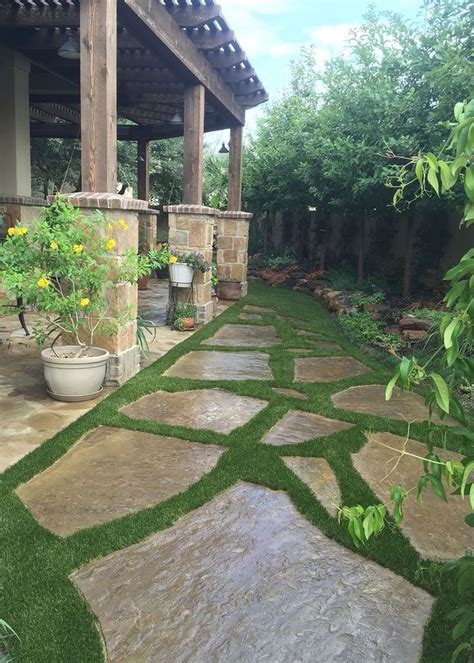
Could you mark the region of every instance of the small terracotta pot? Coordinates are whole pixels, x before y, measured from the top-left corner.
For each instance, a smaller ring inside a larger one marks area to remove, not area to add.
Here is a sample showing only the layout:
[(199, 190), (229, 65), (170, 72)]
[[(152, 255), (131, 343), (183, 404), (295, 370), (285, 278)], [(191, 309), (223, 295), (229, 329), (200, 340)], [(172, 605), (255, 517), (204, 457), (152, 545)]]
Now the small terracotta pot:
[(137, 282), (138, 291), (139, 290), (146, 290), (148, 287), (149, 274), (144, 276), (140, 277)]
[(193, 318), (183, 318), (182, 321), (183, 325), (183, 329), (187, 331), (188, 330), (193, 330), (195, 327), (195, 319)]

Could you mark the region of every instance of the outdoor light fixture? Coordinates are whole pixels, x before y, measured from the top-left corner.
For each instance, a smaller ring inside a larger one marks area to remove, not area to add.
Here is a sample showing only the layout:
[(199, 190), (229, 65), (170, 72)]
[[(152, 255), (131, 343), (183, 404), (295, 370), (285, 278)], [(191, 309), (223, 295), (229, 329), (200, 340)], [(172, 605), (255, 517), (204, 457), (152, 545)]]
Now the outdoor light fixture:
[(222, 143), (222, 145), (218, 152), (220, 154), (227, 154), (229, 153), (229, 149), (226, 147), (225, 143)]
[(80, 50), (78, 45), (76, 41), (73, 36), (69, 35), (65, 42), (63, 44), (58, 50), (58, 55), (63, 58), (67, 59), (76, 60), (80, 58)]
[(179, 125), (183, 124), (183, 121), (179, 112), (177, 110), (170, 121), (170, 124), (175, 125)]

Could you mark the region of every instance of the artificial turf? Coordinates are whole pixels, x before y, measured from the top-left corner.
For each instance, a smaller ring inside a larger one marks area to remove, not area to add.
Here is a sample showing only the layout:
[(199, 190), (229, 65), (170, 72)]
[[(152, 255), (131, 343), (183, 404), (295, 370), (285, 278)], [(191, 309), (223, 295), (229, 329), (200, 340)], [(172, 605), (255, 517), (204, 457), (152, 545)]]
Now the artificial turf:
[[(326, 458), (338, 478), (343, 504), (368, 506), (380, 501), (354, 468), (350, 457), (365, 444), (367, 431), (384, 431), (406, 435), (406, 424), (399, 421), (336, 409), (331, 402), (331, 395), (353, 385), (388, 382), (392, 370), (347, 341), (334, 321), (322, 306), (307, 295), (252, 282), (249, 295), (118, 389), (86, 414), (36, 449), (2, 474), (0, 489), (2, 606), (0, 616), (13, 627), (21, 639), (9, 641), (9, 653), (18, 663), (93, 662), (104, 660), (104, 646), (96, 621), (87, 604), (69, 578), (72, 571), (95, 559), (140, 541), (155, 532), (169, 527), (182, 515), (206, 503), (219, 493), (239, 481), (247, 481), (287, 492), (300, 512), (327, 535), (350, 549), (355, 550), (345, 525), (330, 517), (307, 486), (281, 460), (282, 456), (321, 456)], [(218, 444), (227, 448), (214, 469), (186, 491), (152, 507), (110, 522), (80, 531), (64, 539), (41, 527), (16, 495), (15, 488), (46, 468), (59, 458), (88, 431), (102, 425), (172, 436), (205, 444)], [(131, 418), (118, 411), (122, 406), (157, 390), (178, 391), (218, 386), (232, 392), (267, 400), (269, 405), (246, 424), (227, 435)], [(282, 343), (263, 350), (269, 354), (274, 380), (216, 381), (163, 377), (163, 373), (183, 355), (193, 350), (213, 350), (212, 346), (199, 345), (226, 323), (273, 324)], [(447, 614), (457, 607), (449, 577), (442, 579), (419, 569), (428, 566), (397, 527), (392, 525), (357, 551), (433, 594), (437, 599), (424, 636), (422, 662), (427, 663), (446, 663), (454, 648)], [(314, 356), (352, 355), (370, 367), (370, 373), (331, 383), (298, 383), (297, 388), (307, 394), (309, 400), (303, 401), (275, 393), (271, 387), (293, 388), (293, 354), (287, 351), (291, 348), (308, 348)], [(273, 446), (258, 443), (264, 435), (290, 408), (311, 412), (353, 423), (354, 428), (297, 445)], [(245, 304), (272, 307), (276, 313), (297, 318), (290, 321), (279, 320), (274, 313), (261, 313), (262, 321), (243, 321), (238, 318)], [(323, 338), (336, 341), (342, 350), (315, 349), (310, 338), (297, 335), (296, 328), (320, 333)], [(422, 441), (427, 439), (427, 424), (412, 424), (409, 436)], [(456, 438), (448, 437), (448, 447), (456, 449)]]

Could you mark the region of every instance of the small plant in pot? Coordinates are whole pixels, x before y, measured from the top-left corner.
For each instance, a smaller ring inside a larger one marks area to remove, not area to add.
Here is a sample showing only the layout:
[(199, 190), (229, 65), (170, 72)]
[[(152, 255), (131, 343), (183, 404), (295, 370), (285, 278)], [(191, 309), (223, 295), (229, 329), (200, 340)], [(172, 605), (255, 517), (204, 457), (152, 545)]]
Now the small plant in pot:
[(196, 325), (197, 308), (193, 304), (178, 302), (174, 308), (173, 321), (173, 328), (179, 331), (189, 331), (194, 329)]
[(204, 260), (204, 256), (201, 253), (193, 252), (186, 254), (181, 254), (170, 250), (169, 260), (168, 258), (170, 281), (172, 286), (182, 288), (187, 288), (191, 287), (195, 270), (200, 271), (204, 273), (210, 270), (210, 264)]
[[(138, 290), (142, 291), (148, 289), (148, 284), (150, 273), (148, 272), (138, 278), (137, 284)], [(145, 256), (150, 252), (150, 247), (148, 243), (144, 241), (139, 241), (138, 252), (139, 256)]]
[[(5, 286), (10, 295), (22, 297), (25, 304), (30, 306), (42, 321), (33, 331), (37, 343), (42, 346), (51, 337), (52, 345), (42, 350), (41, 355), (48, 392), (54, 399), (71, 401), (92, 399), (100, 392), (105, 377), (109, 352), (93, 344), (98, 333), (114, 335), (119, 325), (131, 321), (129, 311), (122, 311), (119, 318), (111, 313), (106, 296), (106, 289), (116, 284), (134, 284), (160, 260), (160, 252), (154, 251), (145, 256), (139, 256), (136, 251), (130, 250), (124, 253), (119, 264), (111, 254), (118, 242), (118, 234), (128, 229), (124, 219), (114, 222), (106, 221), (102, 214), (83, 215), (64, 198), (59, 195), (30, 229), (19, 224), (9, 229), (6, 241), (0, 248), (0, 272)], [(65, 340), (68, 345), (59, 345), (59, 339)]]

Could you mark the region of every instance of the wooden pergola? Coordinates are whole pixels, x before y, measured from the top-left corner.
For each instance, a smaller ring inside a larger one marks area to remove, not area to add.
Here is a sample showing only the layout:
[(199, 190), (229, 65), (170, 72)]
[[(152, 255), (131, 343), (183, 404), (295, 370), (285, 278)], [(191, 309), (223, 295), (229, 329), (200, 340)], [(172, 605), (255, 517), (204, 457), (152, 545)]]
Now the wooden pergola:
[[(0, 7), (0, 43), (27, 58), (31, 63), (29, 83), (30, 103), (30, 136), (35, 137), (81, 138), (82, 190), (87, 191), (116, 193), (117, 139), (137, 141), (139, 198), (148, 200), (148, 158), (150, 141), (184, 135), (184, 204), (202, 205), (202, 164), (203, 132), (230, 129), (229, 210), (241, 210), (241, 192), (242, 129), (245, 123), (245, 111), (267, 100), (267, 93), (214, 0), (5, 0)], [(78, 59), (66, 59), (57, 53), (67, 40), (78, 45)]]

